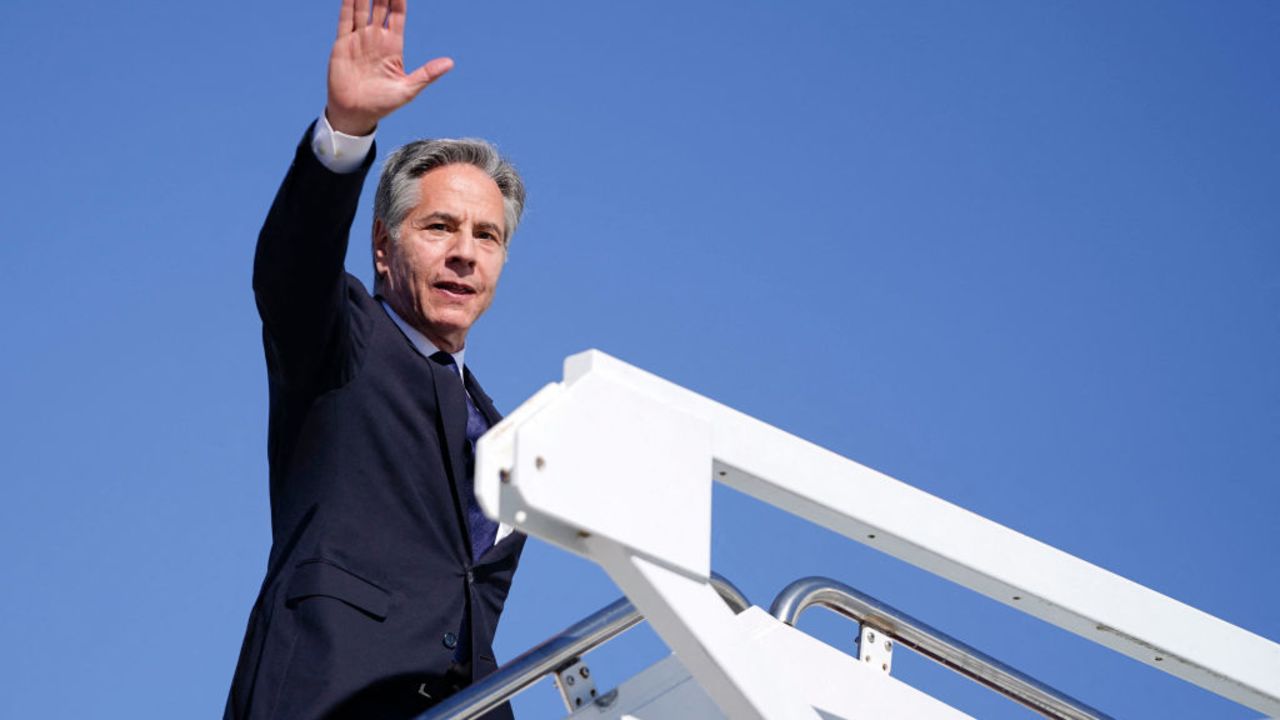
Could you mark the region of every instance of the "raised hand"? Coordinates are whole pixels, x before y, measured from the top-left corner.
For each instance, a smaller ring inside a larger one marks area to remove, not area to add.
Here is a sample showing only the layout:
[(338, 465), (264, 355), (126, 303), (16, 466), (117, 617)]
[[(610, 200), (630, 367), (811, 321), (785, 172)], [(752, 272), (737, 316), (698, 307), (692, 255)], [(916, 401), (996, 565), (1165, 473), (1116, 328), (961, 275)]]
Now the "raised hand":
[(373, 0), (370, 13), (370, 0), (343, 0), (337, 35), (329, 61), (326, 115), (334, 130), (353, 135), (370, 134), (381, 119), (407, 103), (426, 87), (452, 68), (453, 61), (446, 57), (433, 59), (413, 72), (406, 74), (403, 59), (403, 39), (407, 0)]

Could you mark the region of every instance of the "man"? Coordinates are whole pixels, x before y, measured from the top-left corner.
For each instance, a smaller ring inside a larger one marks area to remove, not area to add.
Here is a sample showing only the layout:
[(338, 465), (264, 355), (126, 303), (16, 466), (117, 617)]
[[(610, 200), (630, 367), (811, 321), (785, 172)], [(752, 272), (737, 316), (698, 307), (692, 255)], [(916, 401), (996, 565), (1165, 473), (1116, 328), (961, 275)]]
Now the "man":
[[(481, 141), (412, 142), (388, 158), (376, 193), (373, 232), (376, 298), (343, 269), (347, 240), (365, 174), (373, 162), (372, 134), (378, 122), (453, 67), (449, 58), (439, 58), (406, 75), (402, 61), (404, 0), (345, 0), (329, 65), (327, 109), (305, 135), (261, 231), (255, 259), (254, 290), (263, 324), (270, 393), (269, 461), (273, 543), (263, 585), (252, 612), (226, 708), (227, 718), (407, 718), (496, 668), (491, 643), (525, 538), (484, 518), (476, 505), (471, 474), (475, 438), (500, 418), (462, 358), (468, 329), (490, 305), (524, 201), (523, 185), (512, 167)], [(511, 717), (506, 705), (492, 716)]]

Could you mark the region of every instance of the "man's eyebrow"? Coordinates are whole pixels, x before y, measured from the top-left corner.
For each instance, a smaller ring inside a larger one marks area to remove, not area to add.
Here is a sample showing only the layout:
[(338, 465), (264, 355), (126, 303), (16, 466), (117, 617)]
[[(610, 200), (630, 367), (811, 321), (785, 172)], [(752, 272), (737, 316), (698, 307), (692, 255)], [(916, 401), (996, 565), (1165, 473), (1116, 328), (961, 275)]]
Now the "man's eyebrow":
[(460, 223), (460, 219), (456, 216), (450, 213), (442, 211), (435, 211), (423, 216), (418, 219), (418, 223), (424, 223), (431, 220), (442, 220), (455, 225)]
[(492, 231), (496, 234), (501, 235), (503, 234), (503, 230), (501, 226), (495, 223), (487, 221), (480, 221), (475, 224), (476, 229)]

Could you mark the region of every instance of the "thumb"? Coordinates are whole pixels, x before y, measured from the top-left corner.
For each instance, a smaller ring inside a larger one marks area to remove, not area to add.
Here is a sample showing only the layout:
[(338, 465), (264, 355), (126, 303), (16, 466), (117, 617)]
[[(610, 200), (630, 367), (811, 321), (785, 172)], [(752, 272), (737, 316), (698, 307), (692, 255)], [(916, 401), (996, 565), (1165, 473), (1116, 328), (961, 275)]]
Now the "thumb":
[(442, 57), (431, 60), (413, 72), (408, 78), (410, 82), (414, 84), (419, 91), (429, 85), (452, 69), (454, 65), (453, 59), (446, 57)]

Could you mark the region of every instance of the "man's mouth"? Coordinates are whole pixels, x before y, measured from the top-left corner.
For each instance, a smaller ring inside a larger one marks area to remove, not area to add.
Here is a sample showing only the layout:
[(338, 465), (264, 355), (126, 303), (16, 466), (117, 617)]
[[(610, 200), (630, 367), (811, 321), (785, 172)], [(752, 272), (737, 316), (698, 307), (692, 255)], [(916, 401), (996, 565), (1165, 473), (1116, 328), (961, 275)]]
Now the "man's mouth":
[(433, 287), (452, 295), (462, 296), (467, 295), (473, 295), (477, 292), (474, 288), (460, 283), (445, 281), (433, 283)]

